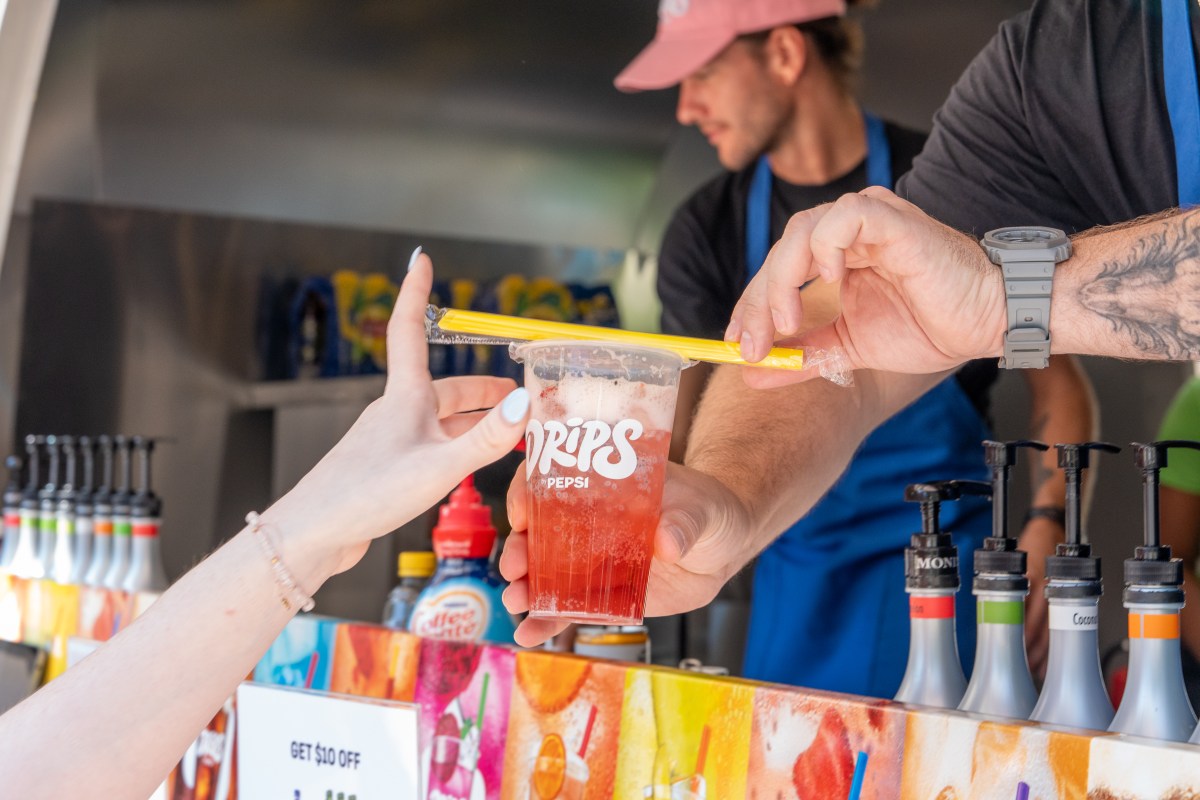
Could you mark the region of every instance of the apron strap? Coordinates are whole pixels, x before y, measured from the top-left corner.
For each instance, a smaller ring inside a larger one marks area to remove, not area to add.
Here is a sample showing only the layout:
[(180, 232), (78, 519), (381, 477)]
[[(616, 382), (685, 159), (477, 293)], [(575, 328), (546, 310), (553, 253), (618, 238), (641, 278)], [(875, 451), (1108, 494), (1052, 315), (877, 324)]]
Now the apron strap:
[(1189, 10), (1190, 0), (1162, 0), (1162, 15), (1163, 73), (1168, 112), (1173, 135), (1177, 175), (1178, 202), (1181, 207), (1200, 205), (1200, 91), (1198, 87)]
[[(755, 276), (765, 261), (771, 245), (770, 224), (770, 198), (773, 179), (768, 160), (765, 154), (757, 160), (748, 193), (746, 214), (745, 251), (747, 274), (747, 282)], [(866, 161), (867, 185), (878, 185), (889, 189), (893, 187), (891, 155), (883, 121), (874, 115), (864, 111), (868, 147)]]
[(867, 165), (867, 186), (881, 186), (890, 190), (893, 186), (893, 177), (890, 149), (887, 139), (883, 121), (878, 117), (864, 110), (868, 144)]
[(751, 182), (747, 200), (746, 223), (746, 253), (747, 283), (755, 276), (765, 261), (770, 245), (770, 198), (772, 182), (772, 175), (766, 154), (759, 156)]

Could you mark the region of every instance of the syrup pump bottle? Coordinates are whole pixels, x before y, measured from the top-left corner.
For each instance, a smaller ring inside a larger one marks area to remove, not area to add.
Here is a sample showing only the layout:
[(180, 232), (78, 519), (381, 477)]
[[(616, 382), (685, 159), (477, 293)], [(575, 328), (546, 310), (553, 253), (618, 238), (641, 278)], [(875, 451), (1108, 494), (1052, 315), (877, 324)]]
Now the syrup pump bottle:
[(111, 590), (118, 590), (122, 589), (129, 565), (131, 546), (131, 506), (133, 494), (131, 484), (133, 455), (132, 442), (127, 436), (115, 435), (113, 439), (121, 482), (111, 497), (113, 528), (111, 550), (108, 567), (103, 580), (103, 586)]
[(84, 584), (91, 587), (102, 587), (110, 565), (112, 548), (113, 532), (112, 508), (114, 452), (112, 436), (102, 435), (96, 438), (101, 458), (101, 477), (98, 486), (91, 496), (93, 521), (93, 552), (83, 579)]
[(908, 485), (904, 499), (921, 504), (922, 533), (912, 535), (910, 546), (905, 551), (905, 575), (910, 607), (910, 646), (906, 672), (895, 698), (899, 702), (952, 709), (958, 705), (967, 686), (957, 648), (955, 617), (955, 597), (960, 587), (957, 550), (950, 534), (941, 531), (939, 521), (940, 503), (967, 495), (988, 496), (992, 489), (987, 483), (976, 481), (945, 481)]
[(128, 569), (121, 588), (130, 593), (149, 591), (161, 592), (170, 585), (163, 566), (159, 533), (162, 513), (162, 501), (151, 489), (151, 456), (155, 440), (147, 437), (135, 436), (131, 441), (139, 457), (139, 486), (131, 501), (131, 555)]
[(77, 462), (74, 436), (59, 436), (56, 441), (66, 462), (65, 477), (63, 483), (59, 486), (55, 499), (55, 540), (52, 570), (50, 576), (56, 583), (69, 584), (76, 568), (75, 555), (75, 510)]
[(22, 497), (21, 481), (23, 464), (21, 457), (14, 454), (6, 458), (5, 465), (8, 475), (8, 481), (3, 494), (3, 539), (0, 543), (0, 570), (7, 571), (11, 565), (18, 542), (20, 530), (20, 504)]
[(1027, 719), (1037, 701), (1037, 692), (1029, 669), (1025, 647), (1025, 599), (1029, 591), (1029, 582), (1026, 576), (1027, 554), (1017, 548), (1016, 540), (1008, 536), (1008, 484), (1011, 467), (1016, 464), (1018, 448), (1025, 447), (1045, 451), (1049, 447), (1041, 442), (1023, 441), (1008, 442), (984, 441), (985, 458), (992, 471), (993, 519), (992, 537), (985, 538), (982, 549), (975, 550), (973, 591), (977, 601), (977, 644), (974, 670), (959, 709), (995, 717)]
[(1057, 545), (1055, 554), (1047, 557), (1045, 595), (1048, 601), (1050, 637), (1047, 676), (1031, 720), (1082, 729), (1107, 730), (1114, 716), (1114, 710), (1104, 685), (1098, 650), (1099, 601), (1102, 594), (1101, 559), (1092, 556), (1091, 545), (1085, 541), (1081, 526), (1081, 483), (1083, 470), (1089, 467), (1089, 455), (1092, 450), (1114, 453), (1120, 452), (1119, 448), (1107, 443), (1088, 442), (1079, 444), (1057, 444), (1058, 464), (1066, 476), (1065, 542)]
[(38, 556), (38, 533), (40, 513), (39, 492), (39, 456), (42, 437), (30, 435), (25, 438), (28, 470), (28, 479), (20, 502), (18, 539), (8, 571), (16, 577), (32, 579), (42, 578), (45, 574)]
[(1197, 442), (1173, 440), (1134, 445), (1137, 467), (1142, 472), (1144, 544), (1136, 548), (1134, 558), (1125, 560), (1124, 606), (1128, 609), (1129, 661), (1128, 680), (1120, 705), (1110, 726), (1109, 731), (1171, 741), (1187, 741), (1196, 726), (1196, 719), (1184, 686), (1181, 661), (1180, 612), (1184, 604), (1182, 560), (1171, 557), (1171, 548), (1159, 544), (1159, 470), (1167, 465), (1167, 450), (1174, 447), (1200, 448)]
[(41, 437), (49, 460), (47, 482), (38, 493), (39, 506), (38, 523), (38, 560), (40, 564), (41, 577), (51, 578), (54, 573), (53, 567), (57, 522), (57, 494), (60, 475), (60, 456), (58, 437), (50, 435)]
[(92, 497), (95, 484), (94, 444), (90, 436), (80, 436), (77, 440), (78, 454), (82, 461), (83, 478), (75, 494), (75, 548), (74, 569), (70, 577), (70, 583), (82, 586), (92, 558), (94, 534), (93, 503)]

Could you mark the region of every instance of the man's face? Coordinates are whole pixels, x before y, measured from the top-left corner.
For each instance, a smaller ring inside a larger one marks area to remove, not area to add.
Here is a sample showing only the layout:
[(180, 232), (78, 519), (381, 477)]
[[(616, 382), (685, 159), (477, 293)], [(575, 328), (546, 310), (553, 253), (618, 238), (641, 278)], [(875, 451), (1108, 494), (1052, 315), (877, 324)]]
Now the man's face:
[(759, 44), (738, 39), (708, 63), (681, 82), (676, 117), (681, 124), (697, 126), (715, 149), (722, 166), (731, 171), (741, 170), (771, 147), (785, 119), (791, 112), (791, 95), (770, 74)]

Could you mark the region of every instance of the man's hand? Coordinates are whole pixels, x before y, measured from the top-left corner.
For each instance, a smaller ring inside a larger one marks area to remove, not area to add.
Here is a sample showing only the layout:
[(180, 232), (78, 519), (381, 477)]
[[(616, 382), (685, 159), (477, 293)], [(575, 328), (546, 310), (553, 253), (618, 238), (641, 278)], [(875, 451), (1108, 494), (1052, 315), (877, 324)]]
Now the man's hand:
[[(740, 501), (719, 481), (703, 473), (675, 464), (668, 464), (663, 501), (663, 512), (654, 535), (654, 554), (647, 591), (646, 616), (660, 616), (680, 613), (704, 606), (715, 597), (720, 587), (755, 555), (749, 548), (749, 514)], [(499, 564), (501, 573), (510, 584), (503, 597), (506, 608), (514, 614), (528, 611), (528, 515), (526, 481), (522, 465), (510, 485), (507, 506), (513, 533), (508, 537)], [(518, 644), (529, 647), (541, 643), (568, 627), (568, 622), (529, 618), (520, 623), (515, 637)]]
[[(799, 344), (815, 350), (842, 349), (852, 369), (868, 368), (894, 372), (931, 373), (953, 368), (970, 359), (1000, 355), (1006, 323), (1004, 291), (1001, 271), (990, 263), (977, 243), (928, 217), (915, 206), (878, 186), (795, 215), (735, 308), (725, 339), (741, 342), (741, 353), (750, 362), (761, 360), (777, 338), (793, 336), (804, 327), (804, 311), (798, 290), (809, 280), (841, 281), (841, 314), (835, 321), (799, 336)], [(815, 374), (809, 371), (754, 378), (763, 385), (807, 379)]]
[(1065, 540), (1064, 528), (1054, 521), (1044, 518), (1034, 518), (1025, 526), (1018, 539), (1018, 546), (1028, 554), (1027, 573), (1030, 585), (1030, 593), (1027, 599), (1025, 624), (1027, 653), (1030, 669), (1035, 679), (1042, 680), (1045, 676), (1049, 647), (1048, 602), (1045, 596), (1045, 558), (1054, 554), (1056, 545)]

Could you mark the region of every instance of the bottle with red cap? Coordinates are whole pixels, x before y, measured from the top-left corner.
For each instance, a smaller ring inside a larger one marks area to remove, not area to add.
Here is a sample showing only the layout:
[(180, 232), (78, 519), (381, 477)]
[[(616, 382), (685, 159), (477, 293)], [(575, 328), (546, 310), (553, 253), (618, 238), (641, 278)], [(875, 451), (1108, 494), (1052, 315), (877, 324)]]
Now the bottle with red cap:
[(512, 644), (516, 624), (502, 604), (501, 597), (505, 585), (490, 561), (497, 533), (492, 523), (491, 509), (482, 504), (481, 496), (474, 486), (472, 477), (468, 476), (451, 495), (449, 501), (439, 509), (439, 521), (433, 532), (433, 549), (438, 561), (433, 577), (418, 599), (409, 627), (412, 633), (430, 638)]

